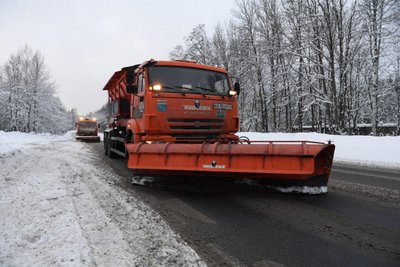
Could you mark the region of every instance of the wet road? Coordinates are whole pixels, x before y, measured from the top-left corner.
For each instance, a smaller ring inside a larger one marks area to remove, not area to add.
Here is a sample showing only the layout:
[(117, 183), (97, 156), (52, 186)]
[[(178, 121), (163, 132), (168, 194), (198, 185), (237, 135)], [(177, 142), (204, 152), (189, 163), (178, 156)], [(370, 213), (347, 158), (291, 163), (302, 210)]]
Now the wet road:
[(400, 175), (394, 171), (388, 171), (341, 165), (335, 165), (332, 171), (328, 195), (300, 195), (276, 193), (265, 189), (250, 187), (246, 185), (222, 184), (196, 184), (194, 180), (189, 184), (174, 186), (161, 182), (155, 187), (136, 186), (131, 184), (132, 173), (127, 169), (125, 159), (110, 159), (104, 156), (102, 144), (87, 144), (99, 154), (103, 163), (111, 168), (123, 177), (119, 184), (122, 190), (127, 190), (156, 210), (165, 220), (199, 255), (210, 266), (283, 266), (400, 266)]

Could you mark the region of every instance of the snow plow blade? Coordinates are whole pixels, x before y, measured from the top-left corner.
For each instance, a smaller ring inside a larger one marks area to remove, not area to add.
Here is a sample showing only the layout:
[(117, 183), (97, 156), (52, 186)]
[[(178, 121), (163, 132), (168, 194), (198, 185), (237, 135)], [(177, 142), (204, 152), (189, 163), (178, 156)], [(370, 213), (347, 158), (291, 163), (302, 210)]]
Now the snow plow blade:
[(174, 176), (191, 176), (240, 179), (244, 178), (255, 179), (274, 185), (285, 187), (294, 186), (309, 186), (318, 187), (327, 185), (332, 165), (335, 145), (328, 143), (305, 141), (252, 141), (251, 144), (228, 144), (218, 143), (187, 144), (175, 143), (153, 144), (140, 143), (132, 144), (126, 144), (126, 148), (129, 154), (128, 167), (134, 170), (135, 175)]

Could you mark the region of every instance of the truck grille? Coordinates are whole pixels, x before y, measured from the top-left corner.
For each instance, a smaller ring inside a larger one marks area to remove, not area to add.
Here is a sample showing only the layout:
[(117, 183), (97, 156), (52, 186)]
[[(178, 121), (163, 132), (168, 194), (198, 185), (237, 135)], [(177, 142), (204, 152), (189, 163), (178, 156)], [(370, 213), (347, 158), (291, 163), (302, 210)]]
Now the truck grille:
[(169, 126), (171, 130), (181, 130), (202, 131), (221, 131), (222, 127), (223, 127), (224, 121), (223, 119), (208, 119), (188, 118), (169, 118), (168, 120)]
[(83, 136), (91, 136), (96, 135), (96, 129), (79, 129), (77, 133), (78, 135)]

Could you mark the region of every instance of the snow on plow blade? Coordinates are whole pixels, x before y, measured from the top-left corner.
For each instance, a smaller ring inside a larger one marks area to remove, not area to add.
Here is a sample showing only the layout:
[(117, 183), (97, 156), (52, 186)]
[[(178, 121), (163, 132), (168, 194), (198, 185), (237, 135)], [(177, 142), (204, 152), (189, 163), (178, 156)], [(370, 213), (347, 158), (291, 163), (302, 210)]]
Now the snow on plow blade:
[(127, 144), (126, 148), (129, 153), (128, 168), (133, 169), (136, 175), (165, 175), (174, 176), (179, 175), (236, 178), (247, 178), (260, 180), (281, 186), (326, 186), (330, 174), (335, 146), (331, 144), (307, 141), (262, 141), (256, 142), (252, 141), (252, 144), (225, 144), (219, 143), (185, 144), (175, 143), (153, 144), (140, 143), (136, 144)]

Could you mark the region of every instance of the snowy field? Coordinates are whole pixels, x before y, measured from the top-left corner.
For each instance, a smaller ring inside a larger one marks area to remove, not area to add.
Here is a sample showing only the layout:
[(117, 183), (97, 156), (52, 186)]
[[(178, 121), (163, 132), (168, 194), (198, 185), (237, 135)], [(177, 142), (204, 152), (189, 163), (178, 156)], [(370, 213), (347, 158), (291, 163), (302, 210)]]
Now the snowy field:
[(304, 140), (325, 142), (331, 140), (336, 147), (335, 149), (334, 162), (387, 168), (396, 169), (400, 169), (400, 136), (387, 136), (383, 137), (365, 136), (346, 136), (311, 133), (265, 133), (243, 132), (237, 134), (240, 136), (246, 136), (251, 140)]
[(5, 156), (9, 156), (19, 152), (23, 149), (30, 148), (33, 146), (40, 144), (46, 144), (50, 142), (55, 141), (70, 140), (72, 137), (72, 132), (68, 132), (64, 135), (39, 134), (30, 134), (19, 132), (8, 132), (0, 131), (0, 158), (4, 158)]
[[(167, 266), (205, 266), (200, 258), (162, 219), (159, 215), (133, 195), (122, 190), (114, 184), (122, 178), (105, 166), (99, 157), (84, 143), (75, 141), (72, 132), (59, 136), (44, 134), (38, 135), (13, 132), (8, 134), (0, 130), (0, 266), (47, 266), (51, 265), (72, 266), (152, 266), (156, 265)], [(264, 134), (258, 133), (239, 133), (253, 140), (304, 140), (323, 141), (332, 140), (336, 147), (335, 162), (353, 163), (400, 169), (400, 137), (338, 136), (310, 133), (287, 134), (275, 133)]]

